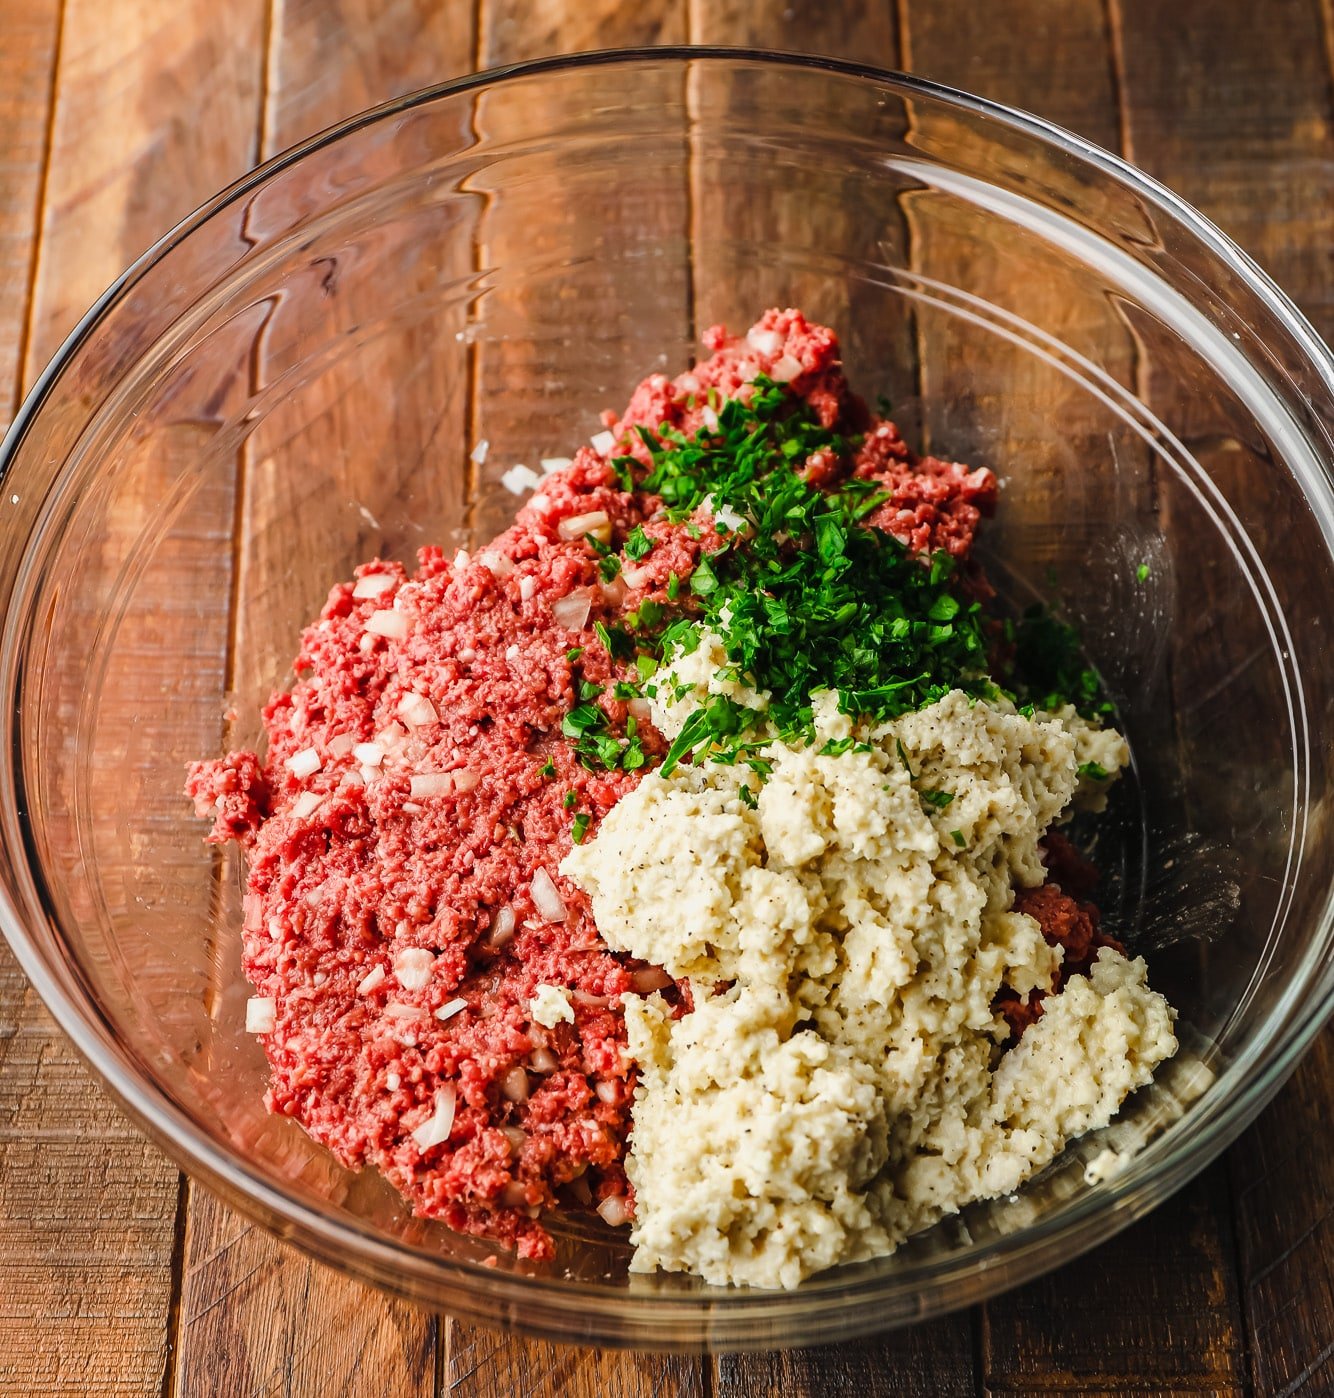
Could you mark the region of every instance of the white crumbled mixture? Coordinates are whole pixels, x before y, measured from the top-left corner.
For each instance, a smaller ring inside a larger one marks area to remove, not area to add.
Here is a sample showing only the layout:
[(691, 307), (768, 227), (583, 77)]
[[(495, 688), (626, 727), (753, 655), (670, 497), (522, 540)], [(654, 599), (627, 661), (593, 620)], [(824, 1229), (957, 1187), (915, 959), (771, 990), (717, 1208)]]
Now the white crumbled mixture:
[[(640, 1069), (627, 1168), (636, 1192), (633, 1269), (691, 1271), (712, 1282), (787, 1288), (831, 1264), (887, 1253), (912, 1234), (974, 1200), (1011, 1193), (1080, 1134), (1102, 1126), (1176, 1049), (1171, 1006), (1145, 984), (1145, 964), (1104, 948), (1088, 977), (1074, 976), (1009, 1052), (999, 1052), (1009, 1030), (991, 1005), (1002, 984), (1022, 993), (1049, 988), (1062, 953), (1046, 944), (1034, 919), (1011, 911), (1014, 887), (1043, 881), (1038, 840), (1072, 803), (1097, 804), (1106, 785), (1079, 779), (1077, 767), (1094, 761), (1114, 775), (1129, 759), (1123, 739), (1068, 712), (1022, 717), (1007, 702), (972, 702), (958, 691), (927, 708), (856, 735), (864, 747), (821, 756), (820, 746), (855, 734), (829, 694), (816, 696), (816, 744), (768, 748), (774, 771), (763, 785), (747, 768), (707, 762), (651, 775), (611, 810), (592, 842), (575, 848), (560, 867), (589, 893), (597, 926), (609, 945), (690, 979), (695, 1011), (675, 1021), (661, 996), (625, 1000), (630, 1050)], [(717, 677), (720, 655), (708, 640), (672, 668), (691, 693), (654, 714), (670, 734), (709, 690), (759, 704), (763, 699)], [(953, 795), (943, 808), (922, 800), (930, 791)]]
[(561, 1022), (575, 1023), (569, 988), (539, 983), (529, 1004), (529, 1016), (535, 1022), (553, 1030)]

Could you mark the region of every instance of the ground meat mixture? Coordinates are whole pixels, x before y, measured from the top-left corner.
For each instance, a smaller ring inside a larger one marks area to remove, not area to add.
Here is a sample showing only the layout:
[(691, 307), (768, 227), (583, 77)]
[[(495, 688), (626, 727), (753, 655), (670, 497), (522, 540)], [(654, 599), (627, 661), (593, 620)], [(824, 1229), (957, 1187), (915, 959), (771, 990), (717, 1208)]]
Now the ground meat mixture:
[[(622, 1221), (634, 1208), (623, 1166), (634, 1082), (620, 998), (665, 990), (680, 1015), (689, 996), (660, 970), (609, 952), (597, 934), (585, 895), (556, 872), (577, 831), (585, 837), (665, 750), (646, 713), (612, 696), (616, 667), (597, 629), (652, 600), (664, 604), (717, 541), (708, 512), (669, 524), (656, 497), (629, 489), (616, 455), (651, 460), (634, 428), (707, 428), (721, 398), (745, 396), (758, 373), (787, 384), (827, 424), (862, 439), (851, 462), (817, 452), (800, 469), (822, 488), (851, 473), (881, 483), (890, 495), (869, 520), (921, 553), (943, 549), (963, 560), (997, 490), (991, 472), (912, 454), (892, 423), (874, 417), (847, 387), (834, 334), (791, 311), (770, 311), (744, 338), (708, 331), (709, 357), (675, 380), (653, 374), (567, 467), (546, 477), (508, 530), (472, 556), (422, 549), (414, 575), (392, 561), (372, 560), (332, 591), (317, 620), (303, 632), (292, 685), (264, 709), (268, 749), (191, 765), (187, 790), (218, 841), (240, 841), (247, 850), (243, 970), (255, 989), (250, 1015), (272, 1067), (269, 1107), (296, 1120), (351, 1168), (374, 1164), (427, 1217), (510, 1244), (525, 1258), (552, 1256), (543, 1210), (601, 1204), (604, 1219)], [(635, 717), (646, 760), (640, 770), (588, 770), (561, 725), (595, 686), (612, 735)], [(1051, 885), (1022, 895), (1046, 934), (1084, 968), (1101, 944), (1095, 910)], [(636, 525), (655, 543), (642, 561), (625, 555), (614, 578), (598, 565), (607, 551), (620, 554)], [(1036, 996), (998, 1006), (1018, 1033), (1041, 1010)]]

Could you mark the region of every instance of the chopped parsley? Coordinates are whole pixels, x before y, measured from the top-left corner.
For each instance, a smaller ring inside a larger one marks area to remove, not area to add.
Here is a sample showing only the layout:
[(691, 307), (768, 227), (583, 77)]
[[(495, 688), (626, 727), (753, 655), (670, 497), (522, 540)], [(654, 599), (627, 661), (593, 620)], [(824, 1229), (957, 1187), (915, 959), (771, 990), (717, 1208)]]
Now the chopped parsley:
[(960, 848), (965, 847), (965, 838), (961, 830), (957, 829), (953, 829), (949, 833), (955, 845)]
[(955, 799), (955, 793), (938, 790), (924, 790), (919, 793), (921, 800), (925, 803), (938, 810), (945, 810)]
[(1136, 571), (1136, 578), (1138, 583), (1142, 584), (1147, 580), (1150, 575), (1150, 565), (1146, 562), (1142, 562), (1138, 567)]
[(654, 544), (641, 526), (636, 525), (629, 533), (624, 548), (626, 556), (633, 561), (640, 561), (650, 553)]
[(564, 809), (568, 810), (573, 808), (577, 803), (578, 799), (578, 795), (576, 791), (572, 789), (567, 791), (562, 799), (562, 805)]
[(576, 845), (582, 844), (591, 821), (591, 816), (587, 813), (579, 813), (573, 820), (571, 831), (572, 842)]
[(1080, 778), (1086, 778), (1099, 781), (1104, 781), (1108, 779), (1110, 774), (1102, 765), (1093, 761), (1078, 765), (1077, 774)]

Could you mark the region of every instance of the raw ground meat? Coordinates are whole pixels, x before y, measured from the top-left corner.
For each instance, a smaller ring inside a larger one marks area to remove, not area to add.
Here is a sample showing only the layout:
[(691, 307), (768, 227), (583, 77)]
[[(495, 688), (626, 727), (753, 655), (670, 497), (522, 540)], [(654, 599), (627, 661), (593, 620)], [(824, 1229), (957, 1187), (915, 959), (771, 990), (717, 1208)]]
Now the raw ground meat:
[[(710, 357), (674, 380), (655, 374), (638, 386), (623, 416), (603, 415), (616, 450), (579, 449), (569, 467), (546, 478), (506, 532), (472, 556), (422, 549), (414, 576), (395, 563), (373, 560), (332, 590), (319, 618), (303, 632), (293, 685), (264, 709), (268, 749), (190, 765), (187, 790), (218, 841), (239, 840), (247, 851), (243, 969), (259, 997), (273, 999), (274, 1027), (260, 1036), (272, 1068), (269, 1109), (292, 1117), (350, 1167), (376, 1165), (424, 1216), (505, 1242), (532, 1259), (553, 1253), (541, 1211), (611, 1200), (608, 1217), (634, 1208), (622, 1165), (634, 1080), (618, 998), (664, 987), (685, 1013), (690, 1001), (661, 971), (612, 954), (600, 941), (583, 894), (556, 873), (580, 814), (589, 832), (643, 772), (587, 771), (560, 728), (585, 683), (606, 686), (621, 673), (593, 629), (653, 599), (665, 603), (671, 574), (684, 579), (718, 538), (701, 512), (695, 530), (662, 518), (657, 497), (622, 489), (608, 457), (625, 452), (647, 467), (649, 453), (632, 428), (695, 430), (710, 423), (718, 396), (744, 396), (757, 373), (787, 382), (825, 424), (862, 438), (851, 464), (817, 454), (802, 468), (814, 483), (829, 487), (849, 471), (884, 483), (892, 497), (870, 519), (920, 552), (944, 549), (965, 560), (980, 519), (994, 508), (996, 481), (989, 471), (913, 455), (892, 423), (874, 418), (846, 385), (834, 334), (792, 311), (770, 311), (744, 338), (708, 331)], [(1025, 895), (1047, 934), (1073, 948), (1096, 943), (1096, 915), (1052, 887)], [(637, 524), (656, 545), (607, 584), (584, 534), (601, 529), (618, 554)], [(536, 1023), (529, 1005), (544, 984), (568, 992), (573, 1022)], [(628, 705), (602, 694), (611, 732), (623, 733)], [(651, 766), (664, 745), (639, 713), (640, 735)]]

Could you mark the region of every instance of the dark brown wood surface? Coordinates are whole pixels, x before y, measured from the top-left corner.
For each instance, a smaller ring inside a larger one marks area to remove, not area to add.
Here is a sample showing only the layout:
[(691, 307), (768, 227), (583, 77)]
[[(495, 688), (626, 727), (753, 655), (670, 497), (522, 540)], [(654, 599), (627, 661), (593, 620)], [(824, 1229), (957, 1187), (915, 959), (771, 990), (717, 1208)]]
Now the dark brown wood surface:
[[(623, 1355), (529, 1343), (434, 1317), (351, 1284), (258, 1231), (185, 1179), (125, 1123), (83, 1071), (5, 952), (0, 951), (0, 1394), (239, 1394), (680, 1395), (1229, 1394), (1286, 1395), (1334, 1393), (1334, 1041), (1328, 1031), (1259, 1123), (1187, 1192), (1087, 1258), (984, 1307), (866, 1345), (702, 1360)], [(206, 196), (265, 156), (372, 101), (480, 66), (589, 47), (690, 41), (763, 45), (901, 66), (1041, 113), (1127, 155), (1218, 220), (1281, 282), (1327, 337), (1334, 333), (1334, 18), (1329, 0), (992, 0), (580, 0), (0, 0), (0, 423), (85, 307), (140, 250)], [(259, 440), (240, 479), (241, 507), (253, 524), (285, 504), (282, 481), (265, 473)], [(258, 530), (240, 564), (257, 591), (274, 567)], [(344, 404), (331, 401), (328, 418), (309, 427), (336, 439)], [(468, 406), (444, 393), (437, 411), (459, 423)], [(371, 478), (348, 481), (356, 499), (377, 488)], [(919, 255), (949, 262), (942, 242)], [(372, 525), (357, 546), (379, 547)]]

